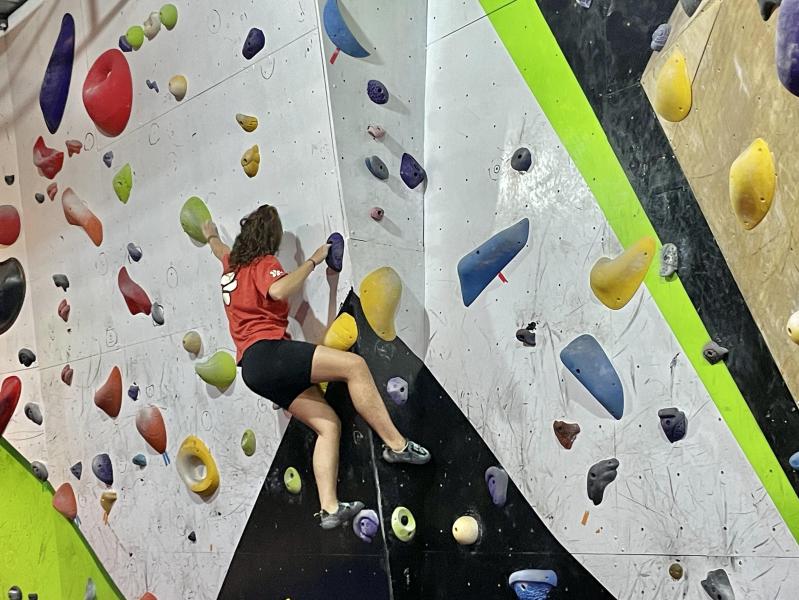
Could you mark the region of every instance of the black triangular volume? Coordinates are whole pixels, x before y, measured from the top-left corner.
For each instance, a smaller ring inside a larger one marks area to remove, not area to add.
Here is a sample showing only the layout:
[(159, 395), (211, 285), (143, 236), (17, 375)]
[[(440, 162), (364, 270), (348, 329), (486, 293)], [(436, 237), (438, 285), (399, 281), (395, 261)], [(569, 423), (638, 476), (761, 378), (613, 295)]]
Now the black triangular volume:
[[(359, 335), (354, 351), (364, 357), (400, 431), (430, 449), (435, 459), (427, 466), (396, 466), (380, 460), (381, 442), (355, 413), (343, 384), (331, 384), (326, 397), (341, 417), (343, 425), (339, 495), (344, 499), (359, 499), (382, 514), (384, 536), (368, 544), (359, 540), (349, 527), (333, 532), (322, 531), (311, 516), (318, 508), (311, 466), (313, 435), (302, 425), (292, 420), (283, 438), (230, 567), (220, 598), (224, 600), (255, 600), (265, 596), (306, 600), (430, 600), (443, 599), (476, 600), (517, 598), (508, 585), (509, 574), (521, 569), (551, 569), (558, 575), (558, 584), (547, 599), (595, 600), (614, 597), (558, 542), (511, 480), (505, 506), (495, 507), (483, 479), (486, 469), (500, 464), (473, 426), (424, 365), (399, 338), (387, 343), (376, 336), (363, 316), (357, 296), (351, 291), (342, 309), (356, 317)], [(450, 534), (454, 520), (461, 515), (475, 516), (482, 532), (476, 545), (460, 547)], [(411, 510), (417, 523), (417, 533), (409, 543), (398, 540), (391, 528), (391, 514), (398, 505)], [(387, 380), (400, 376), (410, 384), (407, 403), (397, 407), (385, 392)], [(283, 486), (283, 473), (290, 465), (298, 469), (304, 481), (300, 496), (290, 496)], [(376, 475), (382, 504), (378, 511)]]

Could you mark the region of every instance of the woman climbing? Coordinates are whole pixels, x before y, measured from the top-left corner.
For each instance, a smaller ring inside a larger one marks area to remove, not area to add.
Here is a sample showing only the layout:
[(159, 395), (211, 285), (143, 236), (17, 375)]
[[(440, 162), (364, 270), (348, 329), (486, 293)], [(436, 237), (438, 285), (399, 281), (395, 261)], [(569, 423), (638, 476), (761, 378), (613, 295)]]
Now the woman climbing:
[(282, 407), (318, 434), (313, 454), (313, 468), (319, 494), (321, 525), (323, 529), (333, 529), (349, 520), (363, 508), (362, 502), (339, 502), (337, 491), (341, 421), (314, 384), (322, 382), (341, 381), (346, 383), (355, 409), (384, 441), (383, 459), (391, 463), (425, 464), (432, 458), (426, 449), (404, 437), (391, 420), (365, 361), (359, 355), (291, 339), (287, 333), (289, 305), (287, 300), (300, 290), (308, 277), (327, 257), (329, 244), (320, 246), (311, 257), (291, 272), (285, 272), (276, 256), (282, 239), (283, 231), (277, 208), (264, 204), (239, 222), (241, 229), (231, 249), (220, 240), (216, 225), (210, 220), (203, 225), (203, 230), (213, 253), (223, 264), (222, 294), (231, 335), (237, 348), (237, 360), (245, 383), (252, 391)]

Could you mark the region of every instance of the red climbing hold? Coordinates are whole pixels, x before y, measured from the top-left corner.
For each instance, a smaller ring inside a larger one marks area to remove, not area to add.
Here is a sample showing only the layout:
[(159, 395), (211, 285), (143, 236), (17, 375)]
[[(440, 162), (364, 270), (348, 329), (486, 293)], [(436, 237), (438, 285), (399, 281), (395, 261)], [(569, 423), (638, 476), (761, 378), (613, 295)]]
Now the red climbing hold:
[(130, 68), (124, 55), (119, 49), (110, 49), (98, 57), (87, 74), (83, 87), (83, 101), (88, 115), (102, 133), (107, 136), (114, 137), (120, 134), (125, 128), (130, 117), (133, 97), (132, 78)]
[(71, 188), (66, 188), (62, 195), (62, 206), (66, 220), (69, 224), (82, 227), (95, 246), (101, 246), (103, 239), (103, 230), (102, 223), (83, 201), (79, 198)]
[(2, 383), (0, 387), (0, 435), (2, 435), (11, 419), (19, 400), (21, 392), (21, 380), (15, 376), (8, 376)]
[(75, 154), (80, 154), (80, 153), (84, 145), (78, 140), (70, 139), (72, 140), (66, 140), (66, 147), (68, 152), (68, 156), (71, 157)]
[(96, 391), (94, 398), (94, 404), (112, 418), (116, 418), (120, 414), (122, 399), (122, 382), (121, 373), (118, 367), (114, 366), (105, 384)]
[(54, 183), (49, 184), (46, 190), (47, 194), (51, 200), (52, 201), (54, 201), (58, 191), (58, 188), (57, 183), (53, 182)]
[(58, 307), (57, 311), (59, 316), (64, 322), (68, 322), (69, 317), (71, 309), (70, 305), (66, 299), (62, 299)]
[(2, 205), (0, 208), (0, 244), (8, 246), (16, 242), (19, 236), (21, 227), (19, 214), (16, 208), (10, 205)]
[(36, 141), (33, 148), (33, 161), (39, 172), (39, 174), (49, 179), (53, 179), (59, 173), (63, 166), (64, 158), (64, 153), (53, 148), (47, 147), (41, 135)]
[(56, 491), (53, 497), (52, 502), (53, 507), (66, 518), (71, 521), (77, 517), (77, 503), (73, 488), (70, 483), (63, 483)]
[(152, 304), (146, 292), (130, 278), (125, 266), (120, 269), (118, 276), (118, 286), (132, 315), (143, 313), (147, 315), (151, 313)]

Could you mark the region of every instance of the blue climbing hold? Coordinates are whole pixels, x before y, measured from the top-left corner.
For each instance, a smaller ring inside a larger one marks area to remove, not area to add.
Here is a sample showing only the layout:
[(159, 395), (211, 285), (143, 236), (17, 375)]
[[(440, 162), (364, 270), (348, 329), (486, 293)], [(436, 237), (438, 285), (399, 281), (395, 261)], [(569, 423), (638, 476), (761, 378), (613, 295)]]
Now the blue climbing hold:
[(496, 234), (477, 248), (462, 258), (459, 262), (457, 268), (464, 305), (468, 307), (472, 303), (511, 260), (522, 250), (528, 239), (529, 233), (529, 220), (525, 218), (514, 225)]
[(147, 461), (146, 457), (142, 454), (138, 454), (133, 457), (132, 462), (133, 464), (143, 468), (147, 466)]
[(487, 469), (484, 476), (493, 504), (499, 507), (503, 507), (507, 500), (507, 490), (509, 478), (506, 472), (502, 469), (493, 465)]
[(40, 91), (39, 102), (47, 128), (51, 134), (55, 134), (61, 123), (64, 114), (70, 86), (74, 59), (75, 35), (75, 23), (71, 14), (67, 13), (62, 18), (61, 28), (52, 51), (45, 73)]
[(113, 484), (113, 469), (111, 460), (108, 454), (104, 453), (95, 456), (92, 462), (92, 470), (95, 476), (102, 482), (110, 486)]
[(341, 272), (343, 265), (343, 260), (345, 245), (343, 236), (339, 232), (334, 232), (327, 238), (327, 243), (331, 245), (326, 260), (328, 267), (335, 272)]
[(411, 190), (415, 188), (426, 179), (426, 172), (414, 157), (407, 153), (403, 153), (400, 174), (403, 181)]
[(509, 584), (515, 593), (518, 600), (545, 600), (553, 588), (557, 586), (557, 576), (555, 572), (550, 570), (527, 569), (514, 572), (509, 578)]
[(364, 58), (369, 56), (370, 54), (357, 40), (354, 35), (345, 22), (341, 13), (338, 0), (327, 0), (323, 13), (323, 19), (325, 31), (330, 39), (336, 47), (346, 54), (356, 58)]
[(560, 358), (564, 365), (612, 416), (616, 419), (621, 419), (624, 411), (624, 396), (622, 384), (616, 371), (606, 354), (596, 339), (588, 334), (583, 334), (572, 341), (560, 352)]
[(253, 27), (249, 32), (243, 46), (242, 53), (247, 60), (251, 59), (263, 49), (265, 45), (265, 36), (262, 30)]
[(799, 452), (795, 452), (789, 459), (789, 463), (792, 468), (798, 471), (799, 471)]
[(127, 393), (129, 398), (135, 402), (138, 398), (139, 393), (140, 389), (139, 386), (135, 383), (133, 383), (129, 388)]
[(367, 86), (367, 96), (375, 103), (380, 105), (388, 103), (389, 98), (389, 93), (386, 87), (379, 80), (369, 80)]
[(124, 52), (132, 52), (133, 48), (128, 40), (126, 35), (122, 34), (119, 38), (118, 44), (121, 51)]

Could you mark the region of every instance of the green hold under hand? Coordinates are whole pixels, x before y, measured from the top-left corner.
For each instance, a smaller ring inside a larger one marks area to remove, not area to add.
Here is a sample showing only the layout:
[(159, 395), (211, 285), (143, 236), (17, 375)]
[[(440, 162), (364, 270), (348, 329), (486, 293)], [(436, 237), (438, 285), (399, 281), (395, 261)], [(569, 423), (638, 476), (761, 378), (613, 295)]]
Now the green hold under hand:
[(133, 185), (133, 173), (130, 164), (127, 163), (117, 172), (113, 179), (113, 188), (119, 200), (124, 204), (128, 202)]
[(227, 352), (220, 350), (213, 354), (206, 362), (195, 364), (195, 372), (207, 383), (220, 389), (224, 389), (230, 386), (236, 378), (237, 372), (236, 362), (233, 356)]
[(202, 225), (211, 219), (211, 214), (205, 203), (199, 197), (193, 196), (186, 201), (183, 206), (180, 213), (180, 220), (183, 230), (194, 240), (201, 244), (207, 243), (207, 240), (202, 231)]
[(255, 453), (256, 447), (256, 438), (255, 434), (251, 429), (247, 429), (243, 434), (241, 441), (241, 447), (245, 455), (249, 457)]

